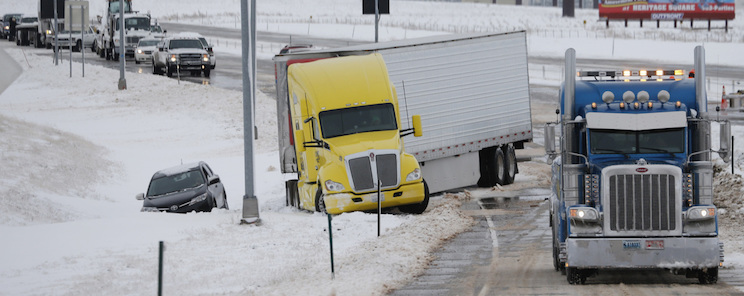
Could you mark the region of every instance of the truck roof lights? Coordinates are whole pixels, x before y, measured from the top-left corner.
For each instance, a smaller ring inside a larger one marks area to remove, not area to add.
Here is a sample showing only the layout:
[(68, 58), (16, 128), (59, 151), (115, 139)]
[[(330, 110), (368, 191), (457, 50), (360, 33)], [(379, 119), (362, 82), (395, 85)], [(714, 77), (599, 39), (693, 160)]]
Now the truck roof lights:
[(646, 91), (640, 91), (638, 94), (638, 100), (640, 103), (644, 103), (648, 102), (650, 97), (648, 92)]
[(602, 95), (602, 101), (606, 103), (607, 104), (609, 104), (614, 101), (615, 97), (613, 92), (609, 91), (605, 91)]
[(638, 70), (633, 70), (625, 69), (627, 70), (617, 71), (610, 70), (608, 71), (576, 71), (577, 77), (609, 77), (614, 78), (619, 76), (626, 77), (625, 81), (630, 81), (626, 79), (629, 77), (644, 77), (651, 78), (655, 76), (658, 78), (656, 80), (662, 79), (666, 76), (670, 79), (675, 79), (674, 76), (681, 76), (685, 75), (683, 70), (678, 69), (676, 70), (655, 70), (649, 71), (644, 69)]
[(623, 101), (627, 103), (630, 103), (634, 101), (636, 97), (635, 98), (635, 94), (631, 91), (627, 91), (623, 93)]
[(665, 90), (662, 90), (658, 92), (657, 97), (659, 101), (659, 102), (664, 103), (668, 102), (670, 98), (670, 94), (669, 92)]

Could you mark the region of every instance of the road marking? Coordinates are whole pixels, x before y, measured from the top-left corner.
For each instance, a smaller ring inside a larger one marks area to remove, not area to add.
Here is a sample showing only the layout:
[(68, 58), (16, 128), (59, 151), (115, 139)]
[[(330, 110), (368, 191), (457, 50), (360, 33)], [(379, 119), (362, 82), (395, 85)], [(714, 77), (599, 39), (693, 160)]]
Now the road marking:
[(498, 240), (496, 230), (493, 222), (490, 216), (487, 216), (486, 219), (492, 239), (493, 246), (494, 248), (498, 248)]

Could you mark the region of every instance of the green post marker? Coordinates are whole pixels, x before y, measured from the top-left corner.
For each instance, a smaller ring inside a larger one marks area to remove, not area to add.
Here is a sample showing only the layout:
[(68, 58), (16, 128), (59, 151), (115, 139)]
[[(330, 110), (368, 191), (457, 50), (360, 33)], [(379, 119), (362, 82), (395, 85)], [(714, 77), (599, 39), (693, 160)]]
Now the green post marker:
[(329, 237), (330, 247), (331, 268), (332, 274), (332, 279), (335, 279), (334, 260), (333, 252), (332, 233), (332, 218), (331, 214), (327, 214), (328, 220)]

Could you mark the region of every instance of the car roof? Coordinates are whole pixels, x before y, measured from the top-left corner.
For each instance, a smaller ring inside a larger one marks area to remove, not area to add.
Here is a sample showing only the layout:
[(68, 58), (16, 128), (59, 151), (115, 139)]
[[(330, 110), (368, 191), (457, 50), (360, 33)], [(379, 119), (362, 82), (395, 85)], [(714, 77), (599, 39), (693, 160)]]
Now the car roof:
[(168, 168), (158, 171), (153, 175), (152, 179), (168, 176), (176, 175), (177, 174), (187, 172), (199, 168), (202, 164), (206, 164), (202, 161), (198, 161), (200, 162), (195, 162), (191, 163), (183, 164)]
[(200, 38), (204, 37), (200, 34), (195, 32), (179, 32), (181, 33), (174, 34), (173, 37), (185, 37), (196, 38)]

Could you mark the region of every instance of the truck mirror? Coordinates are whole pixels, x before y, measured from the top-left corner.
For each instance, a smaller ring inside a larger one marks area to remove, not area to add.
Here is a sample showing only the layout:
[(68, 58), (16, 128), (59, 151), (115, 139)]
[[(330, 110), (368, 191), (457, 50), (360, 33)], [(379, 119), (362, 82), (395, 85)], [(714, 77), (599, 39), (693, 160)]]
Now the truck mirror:
[(412, 123), (414, 131), (414, 137), (420, 137), (424, 134), (423, 133), (421, 122), (421, 118), (420, 115), (415, 115), (413, 116), (412, 117)]
[(555, 154), (556, 153), (555, 144), (555, 126), (548, 124), (547, 123), (544, 127), (544, 145), (546, 154), (551, 155)]
[(718, 153), (720, 158), (725, 162), (728, 163), (731, 161), (732, 148), (731, 137), (731, 125), (729, 121), (725, 121), (720, 124), (720, 145)]

